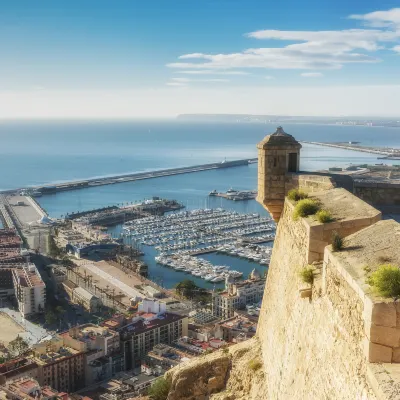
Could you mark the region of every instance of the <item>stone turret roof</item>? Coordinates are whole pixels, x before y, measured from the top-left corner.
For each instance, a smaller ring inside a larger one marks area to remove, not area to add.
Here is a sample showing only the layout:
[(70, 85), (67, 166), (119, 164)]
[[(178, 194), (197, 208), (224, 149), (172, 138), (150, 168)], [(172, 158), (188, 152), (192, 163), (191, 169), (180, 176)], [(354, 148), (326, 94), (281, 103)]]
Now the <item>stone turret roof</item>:
[(291, 135), (285, 132), (281, 126), (278, 126), (276, 131), (271, 134), (266, 136), (257, 146), (259, 148), (264, 149), (271, 146), (283, 146), (281, 147), (287, 146), (301, 148), (300, 143), (296, 141), (296, 139)]

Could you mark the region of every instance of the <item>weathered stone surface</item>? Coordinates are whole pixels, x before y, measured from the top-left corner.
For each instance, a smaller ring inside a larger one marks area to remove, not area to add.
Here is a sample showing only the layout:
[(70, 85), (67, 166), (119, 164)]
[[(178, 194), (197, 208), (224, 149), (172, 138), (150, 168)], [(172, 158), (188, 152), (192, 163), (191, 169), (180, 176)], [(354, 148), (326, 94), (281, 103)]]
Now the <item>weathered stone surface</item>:
[(199, 400), (203, 399), (218, 400), (258, 400), (267, 399), (267, 382), (262, 367), (256, 370), (249, 368), (250, 361), (260, 359), (261, 350), (259, 341), (255, 338), (229, 348), (229, 353), (227, 354), (222, 351), (198, 358), (189, 363), (173, 369), (166, 373), (166, 379), (171, 382), (171, 389), (167, 400)]
[(395, 305), (392, 303), (373, 303), (371, 322), (376, 325), (379, 325), (389, 327), (395, 327), (397, 318)]
[(183, 399), (191, 400), (206, 399), (213, 393), (221, 390), (225, 387), (227, 375), (230, 366), (231, 358), (229, 354), (223, 354), (222, 352), (217, 354), (211, 354), (206, 357), (201, 357), (188, 364), (178, 367), (167, 372), (165, 376), (167, 380), (171, 382), (171, 387), (168, 400)]
[(388, 363), (392, 362), (392, 355), (393, 351), (391, 347), (389, 347), (374, 343), (370, 342), (366, 337), (363, 341), (364, 349), (364, 353), (367, 360), (372, 363), (382, 362), (384, 363)]
[(367, 338), (372, 342), (378, 344), (395, 348), (400, 346), (400, 329), (383, 326), (370, 325), (368, 329), (366, 329)]

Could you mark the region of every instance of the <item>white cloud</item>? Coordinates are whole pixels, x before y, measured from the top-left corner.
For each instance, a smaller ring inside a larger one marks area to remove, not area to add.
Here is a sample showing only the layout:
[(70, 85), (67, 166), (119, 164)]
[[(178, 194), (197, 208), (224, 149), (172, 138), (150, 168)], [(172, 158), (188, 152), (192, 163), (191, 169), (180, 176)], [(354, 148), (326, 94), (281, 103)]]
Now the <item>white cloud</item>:
[(272, 76), (265, 76), (265, 79), (270, 80), (276, 79)]
[(368, 25), (374, 27), (400, 27), (400, 8), (395, 8), (385, 11), (377, 11), (365, 14), (360, 14), (362, 15), (357, 14), (348, 16), (351, 19), (355, 19), (364, 21)]
[(322, 73), (318, 72), (310, 72), (306, 73), (301, 73), (301, 76), (304, 77), (322, 77), (323, 75)]
[(393, 51), (398, 52), (400, 53), (400, 45), (396, 45), (398, 46), (394, 46), (392, 49)]
[(178, 82), (167, 82), (166, 85), (168, 86), (172, 86), (181, 87), (188, 86), (184, 83)]
[(189, 82), (192, 80), (188, 78), (172, 78), (173, 81), (177, 82), (186, 83), (184, 82)]
[(227, 79), (219, 78), (201, 79), (196, 79), (175, 77), (170, 79), (172, 80), (172, 81), (183, 84), (185, 83), (194, 82), (194, 83), (199, 82), (229, 82), (229, 80)]
[(221, 70), (223, 71), (203, 70), (188, 70), (186, 71), (177, 71), (175, 72), (183, 74), (200, 75), (247, 75), (251, 74), (249, 72), (241, 71), (227, 71)]
[[(263, 40), (263, 39), (295, 42), (279, 47), (270, 47), (250, 48), (240, 52), (232, 53), (209, 54), (205, 53), (194, 53), (184, 54), (178, 57), (178, 61), (166, 65), (171, 68), (184, 70), (186, 74), (190, 71), (211, 71), (208, 73), (225, 73), (229, 70), (252, 68), (277, 69), (297, 69), (304, 70), (327, 69), (341, 69), (345, 64), (358, 63), (374, 63), (382, 61), (372, 53), (384, 48), (389, 44), (392, 48), (400, 39), (400, 30), (386, 29), (390, 26), (400, 23), (400, 9), (387, 10), (363, 15), (353, 15), (349, 18), (373, 22), (379, 21), (385, 24), (384, 29), (356, 29), (321, 31), (297, 31), (263, 30), (251, 32), (245, 35), (249, 38)], [(199, 74), (209, 72), (190, 72)]]

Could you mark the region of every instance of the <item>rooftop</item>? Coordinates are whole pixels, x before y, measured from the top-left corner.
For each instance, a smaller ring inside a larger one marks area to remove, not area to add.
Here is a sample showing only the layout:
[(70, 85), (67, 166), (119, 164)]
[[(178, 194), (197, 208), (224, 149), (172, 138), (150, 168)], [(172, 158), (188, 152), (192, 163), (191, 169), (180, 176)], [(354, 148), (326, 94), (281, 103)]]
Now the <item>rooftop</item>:
[(88, 301), (90, 301), (93, 299), (97, 299), (97, 297), (91, 293), (89, 292), (85, 289), (81, 287), (77, 287), (74, 289), (74, 293)]
[(271, 134), (266, 136), (262, 141), (258, 143), (257, 147), (260, 149), (264, 149), (270, 147), (281, 147), (279, 146), (285, 147), (287, 146), (300, 149), (302, 147), (300, 143), (291, 135), (286, 133), (281, 126), (278, 126), (276, 131)]
[(176, 314), (169, 313), (165, 313), (160, 315), (150, 321), (146, 321), (142, 319), (136, 322), (131, 323), (123, 327), (122, 329), (129, 334), (140, 334), (146, 331), (160, 327), (185, 318), (186, 317)]
[(64, 359), (78, 354), (81, 353), (81, 352), (70, 347), (64, 346), (57, 351), (58, 352), (52, 351), (50, 351), (45, 354), (34, 356), (34, 360), (37, 364), (41, 365), (45, 365), (60, 361)]
[(13, 272), (14, 277), (18, 280), (20, 285), (23, 287), (45, 287), (45, 285), (39, 274), (33, 264), (32, 265), (14, 269)]

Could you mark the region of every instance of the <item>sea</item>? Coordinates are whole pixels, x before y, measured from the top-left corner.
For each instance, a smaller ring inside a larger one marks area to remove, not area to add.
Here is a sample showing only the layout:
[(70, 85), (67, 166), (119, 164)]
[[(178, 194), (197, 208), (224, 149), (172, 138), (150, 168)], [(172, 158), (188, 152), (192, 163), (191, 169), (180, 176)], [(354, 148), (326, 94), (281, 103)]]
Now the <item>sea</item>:
[[(277, 124), (193, 122), (170, 119), (165, 120), (103, 121), (1, 121), (0, 129), (0, 190), (12, 189), (59, 182), (215, 162), (257, 157), (256, 145), (265, 135), (275, 132)], [(223, 208), (243, 213), (256, 213), (267, 215), (266, 211), (254, 200), (236, 202), (207, 196), (211, 190), (225, 191), (231, 188), (243, 190), (257, 189), (257, 164), (252, 165), (144, 180), (97, 187), (42, 196), (37, 200), (51, 217), (61, 217), (67, 213), (89, 210), (109, 205), (119, 205), (149, 199), (154, 196), (179, 200), (188, 210), (202, 208)], [(340, 142), (357, 141), (364, 145), (393, 147), (400, 148), (400, 128), (285, 123), (283, 129), (299, 140), (325, 142)], [(378, 160), (374, 154), (304, 144), (301, 153), (300, 170), (314, 171), (336, 166), (347, 166), (353, 164), (400, 163), (396, 161)], [(189, 275), (157, 265), (154, 260), (157, 251), (146, 245), (144, 261), (148, 263), (150, 276), (165, 287), (172, 287)], [(212, 254), (203, 257), (218, 265), (225, 264), (242, 271), (245, 277), (256, 267), (262, 274), (266, 267), (234, 257)], [(121, 234), (121, 225), (111, 228), (109, 232), (116, 237)], [(191, 276), (201, 286), (210, 287), (213, 285)]]

